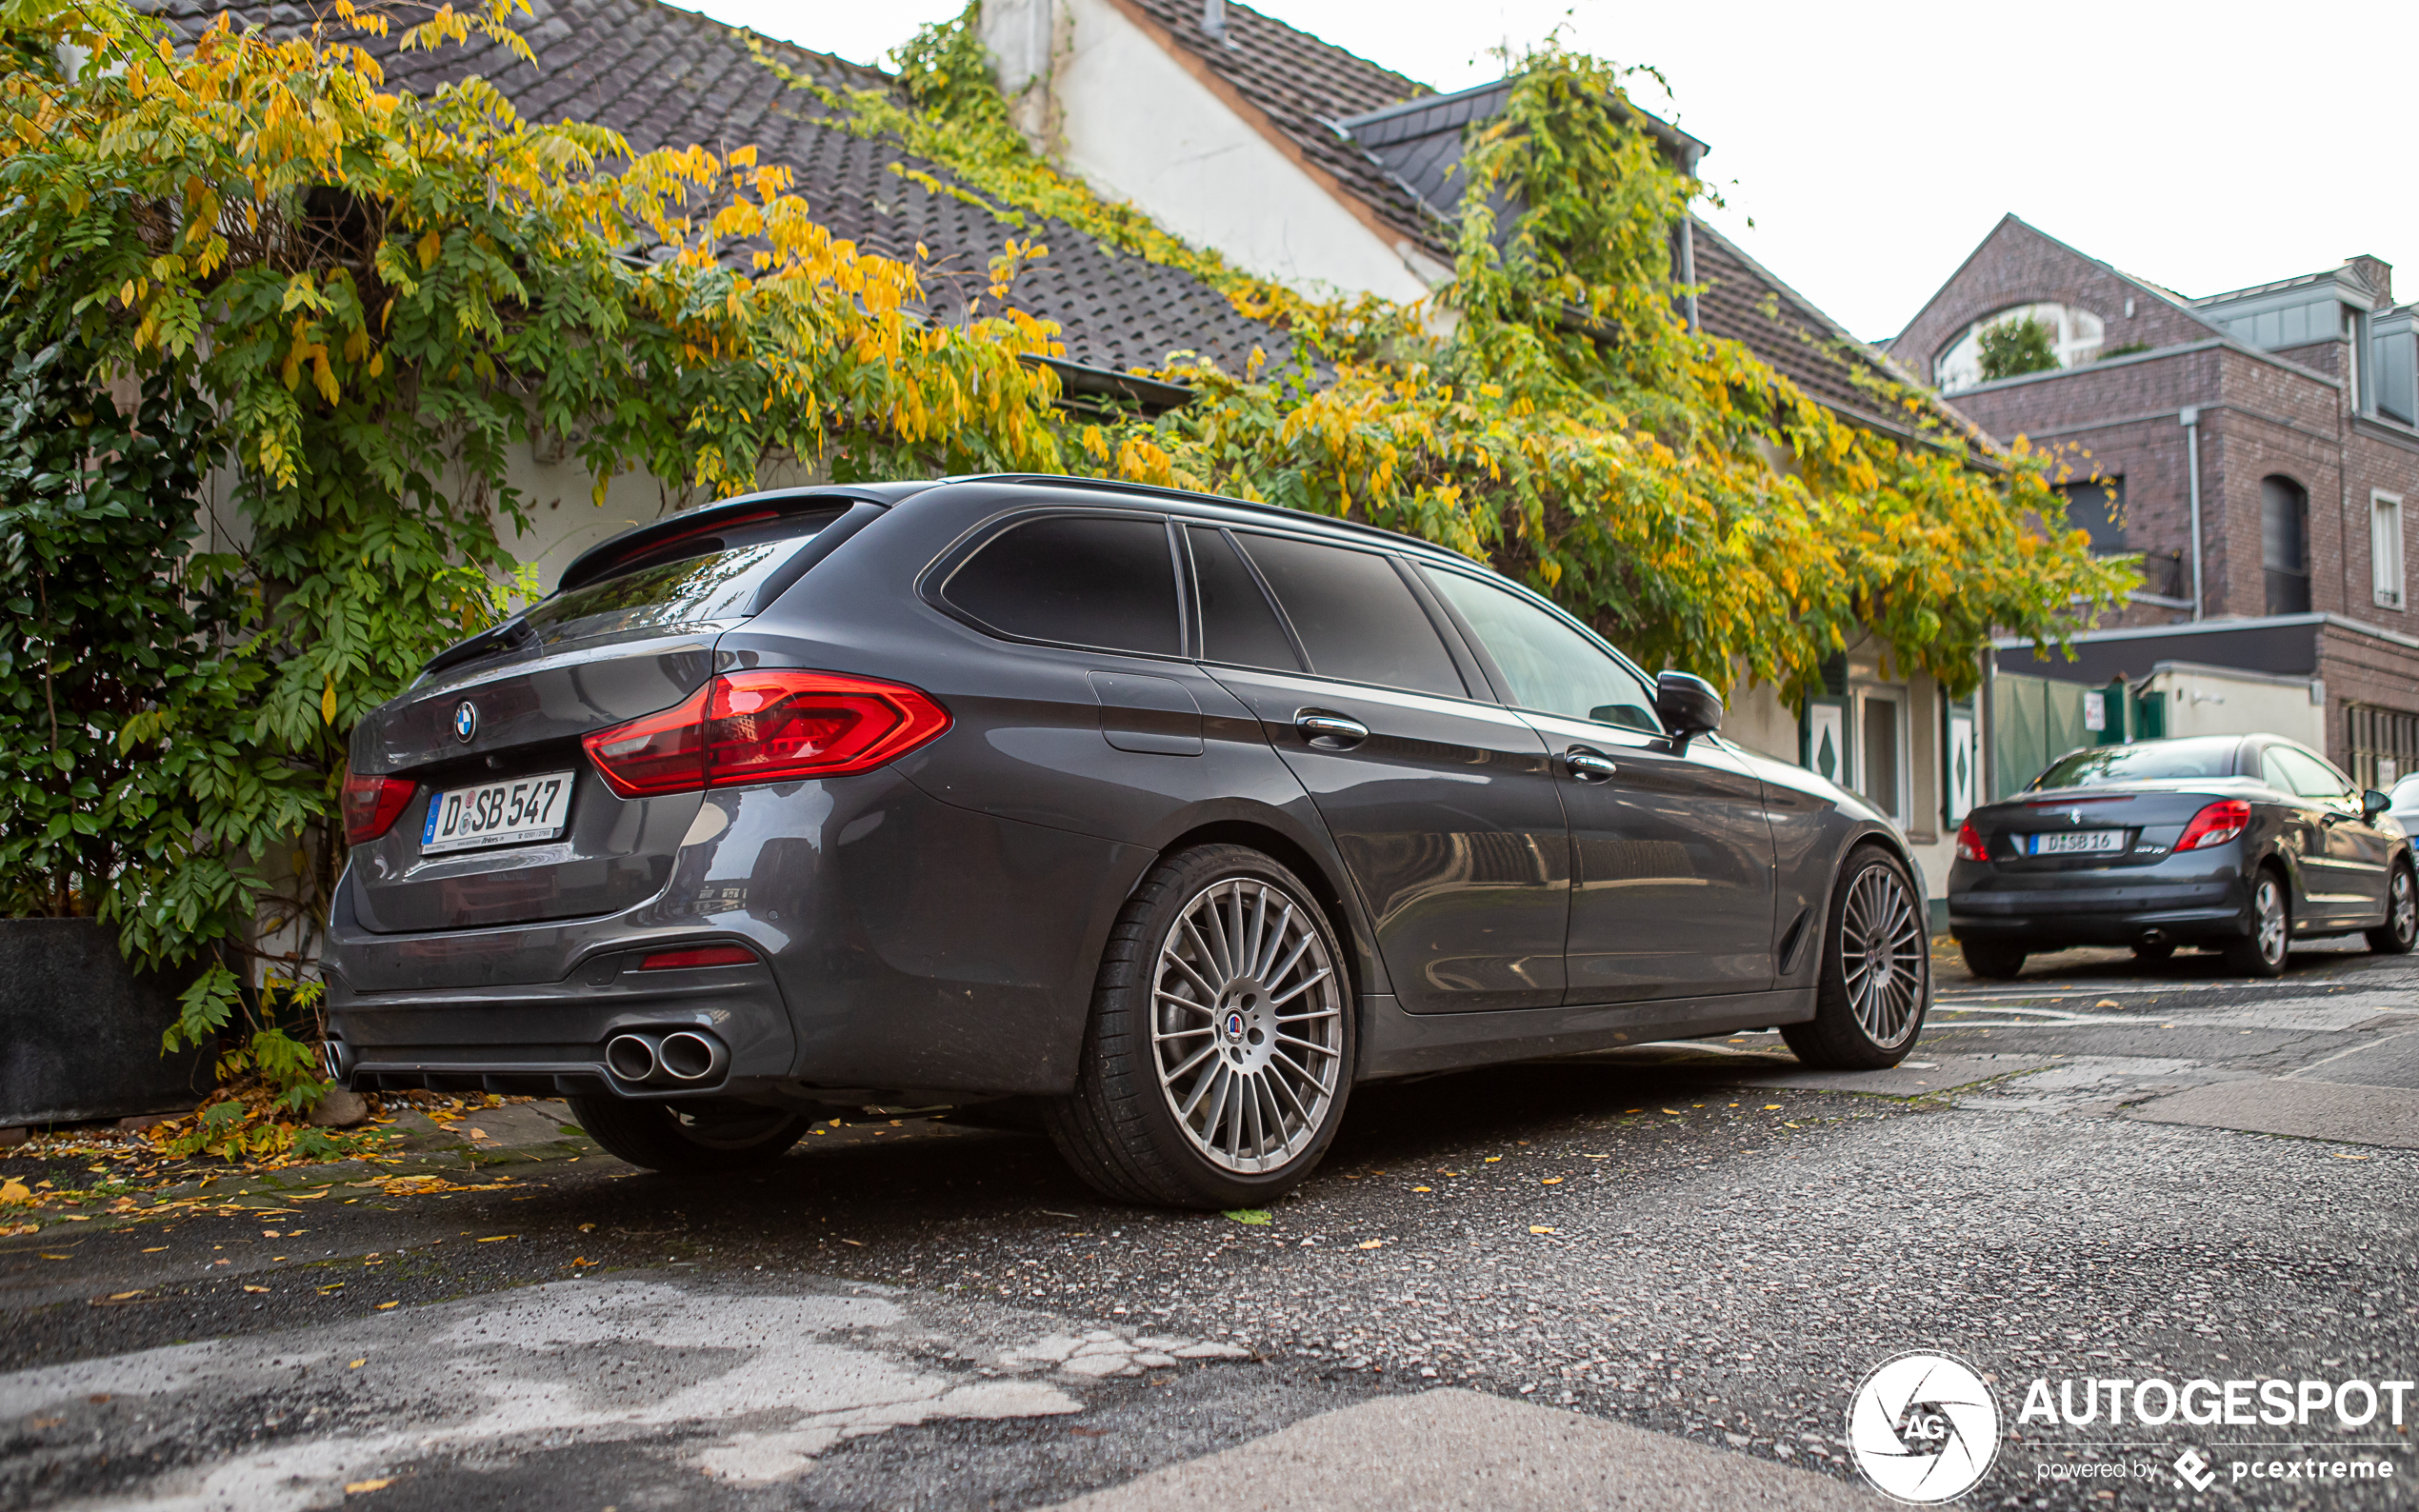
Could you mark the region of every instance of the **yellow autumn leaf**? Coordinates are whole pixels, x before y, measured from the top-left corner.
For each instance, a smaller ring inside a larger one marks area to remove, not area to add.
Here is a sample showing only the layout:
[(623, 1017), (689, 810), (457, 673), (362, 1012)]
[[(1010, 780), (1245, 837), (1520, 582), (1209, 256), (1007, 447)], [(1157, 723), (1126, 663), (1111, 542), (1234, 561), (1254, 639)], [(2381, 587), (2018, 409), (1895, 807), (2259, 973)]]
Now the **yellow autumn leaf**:
[(331, 679), (325, 686), (320, 706), (325, 723), (331, 725), (335, 722), (337, 707), (337, 694)]
[(15, 1178), (10, 1178), (0, 1184), (0, 1205), (30, 1205), (34, 1201), (33, 1195), (25, 1183)]

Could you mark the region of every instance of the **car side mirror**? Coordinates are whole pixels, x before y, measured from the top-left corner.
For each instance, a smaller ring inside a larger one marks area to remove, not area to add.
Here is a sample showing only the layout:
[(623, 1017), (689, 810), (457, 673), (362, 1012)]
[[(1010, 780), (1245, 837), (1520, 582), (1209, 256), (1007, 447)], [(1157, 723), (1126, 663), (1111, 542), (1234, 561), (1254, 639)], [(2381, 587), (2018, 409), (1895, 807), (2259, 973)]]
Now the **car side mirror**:
[(2371, 788), (2364, 791), (2361, 799), (2364, 821), (2371, 822), (2392, 806), (2392, 799), (2385, 792)]
[(1657, 676), (1655, 712), (1682, 750), (1693, 737), (1718, 730), (1725, 711), (1723, 702), (1707, 681), (1694, 675), (1676, 671), (1664, 671)]

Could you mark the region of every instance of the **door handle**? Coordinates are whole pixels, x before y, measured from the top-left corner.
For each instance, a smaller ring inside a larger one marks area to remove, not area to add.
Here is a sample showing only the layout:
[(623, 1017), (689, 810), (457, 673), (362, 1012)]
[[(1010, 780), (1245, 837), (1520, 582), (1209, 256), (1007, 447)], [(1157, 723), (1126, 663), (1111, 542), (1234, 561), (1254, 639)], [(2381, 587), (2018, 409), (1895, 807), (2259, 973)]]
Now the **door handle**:
[(1331, 750), (1348, 750), (1369, 739), (1370, 732), (1367, 726), (1348, 716), (1329, 710), (1307, 708), (1296, 713), (1295, 726), (1309, 744), (1317, 748)]
[(1566, 761), (1575, 778), (1584, 782), (1599, 782), (1609, 780), (1617, 773), (1617, 766), (1613, 760), (1600, 752), (1582, 746), (1574, 746), (1566, 753)]

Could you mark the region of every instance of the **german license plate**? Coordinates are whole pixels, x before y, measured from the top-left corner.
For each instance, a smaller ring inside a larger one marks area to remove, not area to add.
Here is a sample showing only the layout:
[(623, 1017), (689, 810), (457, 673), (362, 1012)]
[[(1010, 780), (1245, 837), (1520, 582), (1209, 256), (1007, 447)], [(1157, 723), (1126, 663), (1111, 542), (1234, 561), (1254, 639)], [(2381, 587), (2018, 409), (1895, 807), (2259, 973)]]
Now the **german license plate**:
[(430, 855), (554, 839), (563, 834), (575, 772), (568, 770), (442, 791), (431, 796), (424, 824), (422, 854)]
[(2109, 853), (2124, 849), (2125, 830), (2103, 829), (2043, 833), (2028, 835), (2028, 853), (2034, 855)]

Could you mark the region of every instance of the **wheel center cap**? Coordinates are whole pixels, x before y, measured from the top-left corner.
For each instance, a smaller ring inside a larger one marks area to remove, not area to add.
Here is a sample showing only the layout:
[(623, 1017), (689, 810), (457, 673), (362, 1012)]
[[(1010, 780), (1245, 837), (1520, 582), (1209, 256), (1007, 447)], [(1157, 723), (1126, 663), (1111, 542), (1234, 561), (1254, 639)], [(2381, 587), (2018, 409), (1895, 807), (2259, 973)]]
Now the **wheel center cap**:
[(1238, 1041), (1244, 1038), (1247, 1027), (1247, 1022), (1244, 1015), (1238, 1010), (1229, 1010), (1225, 1023), (1225, 1031), (1229, 1039)]

